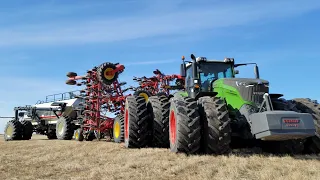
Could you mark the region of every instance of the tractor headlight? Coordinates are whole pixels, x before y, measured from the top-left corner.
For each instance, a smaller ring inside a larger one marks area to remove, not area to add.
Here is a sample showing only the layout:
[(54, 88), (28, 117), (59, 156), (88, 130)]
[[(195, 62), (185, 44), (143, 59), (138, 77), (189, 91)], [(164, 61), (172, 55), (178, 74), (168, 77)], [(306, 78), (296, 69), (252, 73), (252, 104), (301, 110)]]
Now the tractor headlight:
[(203, 61), (207, 61), (207, 58), (205, 57), (197, 57), (196, 60), (196, 62)]
[(225, 58), (224, 60), (225, 64), (227, 62), (234, 62), (234, 58)]

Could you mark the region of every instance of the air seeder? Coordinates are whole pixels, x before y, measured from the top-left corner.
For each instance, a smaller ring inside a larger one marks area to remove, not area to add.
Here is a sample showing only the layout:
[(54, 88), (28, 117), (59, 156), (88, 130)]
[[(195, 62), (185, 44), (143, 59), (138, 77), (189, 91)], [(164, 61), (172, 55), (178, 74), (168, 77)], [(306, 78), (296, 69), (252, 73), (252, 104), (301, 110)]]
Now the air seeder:
[[(33, 133), (45, 135), (50, 139), (57, 139), (56, 128), (57, 123), (59, 119), (63, 116), (67, 116), (74, 117), (74, 109), (78, 108), (78, 107), (82, 100), (74, 97), (79, 94), (79, 91), (72, 91), (63, 93), (50, 95), (46, 96), (45, 100), (39, 100), (35, 105), (20, 106), (14, 108), (15, 115), (7, 124), (5, 128), (4, 138), (6, 141), (15, 140), (27, 140), (31, 139)], [(79, 124), (73, 124), (75, 128)]]
[[(130, 95), (123, 94), (130, 89), (121, 89), (127, 83), (123, 82), (118, 82), (118, 76), (123, 72), (125, 67), (117, 63), (115, 64), (106, 62), (99, 66), (87, 71), (87, 75), (79, 76), (73, 72), (67, 73), (68, 79), (65, 83), (69, 85), (86, 86), (83, 90), (55, 95), (53, 99), (47, 96), (45, 102), (39, 101), (35, 106), (15, 107), (15, 116), (13, 120), (9, 121), (5, 129), (5, 140), (13, 140), (30, 139), (33, 132), (47, 135), (49, 139), (71, 140), (73, 137), (80, 141), (84, 140), (91, 141), (96, 138), (99, 140), (107, 135), (114, 139), (115, 142), (123, 142), (123, 118), (125, 97)], [(56, 98), (58, 95), (62, 99)], [(116, 117), (111, 117), (113, 113)]]
[[(128, 97), (126, 101), (125, 112), (125, 145), (129, 148), (139, 148), (148, 146), (161, 147), (170, 147), (172, 152), (183, 152), (188, 154), (205, 153), (223, 154), (230, 152), (233, 143), (240, 142), (244, 144), (249, 141), (267, 151), (278, 153), (294, 153), (311, 152), (320, 153), (319, 136), (319, 119), (298, 107), (296, 101), (289, 101), (282, 98), (283, 94), (269, 94), (269, 82), (260, 78), (257, 63), (234, 64), (234, 58), (227, 58), (222, 61), (208, 60), (203, 57), (196, 58), (191, 54), (192, 61), (185, 63), (184, 58), (181, 67), (181, 76), (185, 78), (185, 90), (174, 93), (173, 97), (157, 96), (150, 97), (147, 103), (139, 96)], [(235, 78), (238, 72), (235, 67), (254, 64), (255, 78)], [(319, 118), (319, 111), (315, 113)]]

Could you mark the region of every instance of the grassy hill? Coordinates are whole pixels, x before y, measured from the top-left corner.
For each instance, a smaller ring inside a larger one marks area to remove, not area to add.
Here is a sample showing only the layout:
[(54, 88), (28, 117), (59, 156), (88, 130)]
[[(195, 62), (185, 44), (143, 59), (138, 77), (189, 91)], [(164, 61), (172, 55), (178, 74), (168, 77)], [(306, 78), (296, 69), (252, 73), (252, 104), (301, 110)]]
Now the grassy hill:
[(47, 140), (45, 136), (34, 135), (32, 140), (26, 141), (20, 141), (4, 142), (2, 135), (0, 142), (0, 179), (86, 179), (156, 179), (171, 179), (169, 180), (181, 179), (185, 180), (190, 179), (194, 180), (199, 179), (221, 179), (225, 180), (232, 179), (275, 179), (305, 180), (319, 179), (320, 175), (320, 156), (296, 156), (292, 157), (288, 156), (283, 157), (254, 153), (249, 150), (243, 150), (239, 152), (235, 152), (229, 156), (187, 156), (183, 154), (177, 154), (171, 153), (166, 149), (125, 149), (123, 145), (110, 142), (100, 141), (87, 142)]

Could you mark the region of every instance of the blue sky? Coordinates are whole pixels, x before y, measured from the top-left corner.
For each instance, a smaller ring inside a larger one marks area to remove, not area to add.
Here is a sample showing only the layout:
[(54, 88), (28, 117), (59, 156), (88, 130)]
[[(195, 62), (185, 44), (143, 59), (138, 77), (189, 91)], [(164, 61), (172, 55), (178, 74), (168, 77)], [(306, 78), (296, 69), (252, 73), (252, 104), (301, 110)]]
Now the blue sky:
[[(318, 79), (316, 75), (320, 66), (319, 35), (320, 1), (314, 0), (283, 0), (251, 1), (247, 0), (237, 1), (200, 0), (196, 1), (178, 0), (173, 1), (167, 0), (110, 0), (106, 1), (100, 0), (91, 1), (79, 0), (60, 1), (20, 0), (13, 1), (1, 1), (0, 12), (0, 79), (2, 83), (0, 90), (0, 116), (13, 116), (13, 106), (22, 106), (28, 104), (33, 104), (40, 99), (44, 99), (46, 95), (77, 89), (77, 87), (68, 86), (64, 84), (67, 72), (74, 71), (80, 74), (92, 67), (107, 61), (122, 63), (127, 67), (120, 79), (132, 84), (132, 76), (152, 75), (152, 71), (157, 68), (168, 74), (173, 73), (179, 73), (180, 56), (184, 55), (188, 58), (192, 52), (197, 56), (205, 56), (209, 59), (222, 59), (226, 57), (233, 57), (238, 63), (249, 62), (255, 62), (259, 63), (261, 78), (270, 80), (271, 92), (285, 94), (285, 98), (304, 97), (320, 100)], [(253, 66), (239, 69), (241, 76), (253, 77)], [(2, 133), (6, 120), (0, 120), (0, 131)]]

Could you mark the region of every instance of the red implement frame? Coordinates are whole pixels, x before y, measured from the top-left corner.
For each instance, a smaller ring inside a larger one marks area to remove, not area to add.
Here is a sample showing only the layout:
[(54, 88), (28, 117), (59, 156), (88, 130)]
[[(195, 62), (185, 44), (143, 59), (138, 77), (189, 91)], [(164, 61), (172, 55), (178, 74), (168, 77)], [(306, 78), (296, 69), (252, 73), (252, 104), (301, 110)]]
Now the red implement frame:
[[(170, 95), (170, 90), (179, 89), (184, 89), (184, 78), (179, 75), (174, 74), (172, 75), (167, 75), (163, 74), (160, 70), (156, 69), (156, 70), (152, 72), (156, 75), (148, 78), (144, 76), (140, 78), (134, 77), (133, 80), (138, 82), (139, 83), (139, 87), (148, 91), (153, 95), (155, 95), (162, 92), (168, 95)], [(175, 80), (176, 82), (176, 86), (171, 86), (170, 83), (171, 82)], [(131, 88), (135, 90), (137, 88)]]
[[(96, 138), (99, 140), (101, 136), (101, 133), (110, 133), (113, 127), (113, 121), (115, 120), (102, 112), (108, 112), (118, 114), (124, 114), (125, 101), (126, 97), (132, 94), (124, 95), (124, 92), (129, 89), (122, 90), (121, 86), (125, 85), (125, 82), (119, 83), (117, 78), (120, 73), (126, 68), (122, 65), (110, 63), (105, 63), (97, 67), (96, 67), (91, 70), (89, 70), (85, 76), (79, 76), (75, 73), (71, 72), (66, 75), (69, 77), (66, 84), (72, 85), (76, 85), (80, 86), (84, 85), (87, 87), (81, 92), (84, 93), (82, 97), (78, 97), (84, 99), (84, 108), (80, 110), (81, 127), (84, 137), (88, 136), (89, 133), (95, 132)], [(79, 80), (84, 80), (78, 84), (76, 81)]]

